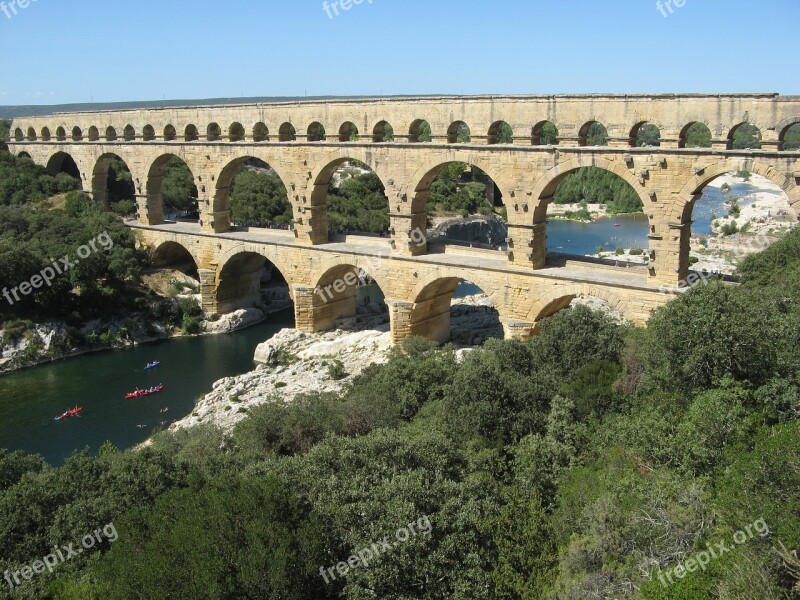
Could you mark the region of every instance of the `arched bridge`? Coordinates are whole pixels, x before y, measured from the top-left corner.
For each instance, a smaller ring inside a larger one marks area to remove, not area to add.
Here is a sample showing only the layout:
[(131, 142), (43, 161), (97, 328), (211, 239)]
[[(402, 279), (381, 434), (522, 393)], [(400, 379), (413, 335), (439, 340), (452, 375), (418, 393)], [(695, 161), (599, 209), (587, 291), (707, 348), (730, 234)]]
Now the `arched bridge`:
[[(382, 98), (60, 114), (14, 120), (10, 148), (57, 172), (68, 157), (74, 161), (86, 191), (102, 202), (107, 198), (107, 174), (112, 157), (124, 159), (132, 174), (139, 207), (136, 227), (147, 245), (179, 244), (194, 257), (201, 275), (204, 307), (211, 312), (224, 312), (252, 301), (263, 260), (268, 259), (283, 273), (293, 291), (299, 328), (313, 330), (327, 329), (335, 318), (353, 311), (352, 270), (364, 268), (381, 285), (390, 306), (395, 340), (414, 333), (442, 340), (449, 329), (449, 303), (458, 280), (473, 281), (492, 297), (510, 336), (531, 333), (537, 320), (562, 308), (578, 294), (606, 299), (633, 322), (640, 324), (669, 297), (658, 290), (687, 278), (692, 208), (707, 184), (723, 173), (746, 170), (766, 177), (785, 190), (796, 213), (800, 205), (800, 152), (786, 144), (788, 130), (800, 122), (800, 98), (766, 94), (742, 95), (543, 96)], [(553, 265), (546, 257), (546, 212), (557, 187), (572, 171), (589, 166), (611, 171), (630, 184), (642, 200), (648, 220), (650, 261), (647, 267), (617, 268), (574, 261)], [(454, 160), (476, 166), (493, 178), (508, 211), (508, 247), (503, 252), (429, 245), (418, 233), (425, 230), (430, 185), (444, 166)], [(389, 202), (391, 237), (332, 240), (328, 228), (327, 197), (332, 174), (347, 160), (361, 160), (383, 181)], [(295, 219), (293, 231), (244, 232), (231, 227), (229, 212), (230, 183), (243, 162), (251, 157), (265, 161), (278, 173), (288, 192)], [(181, 158), (193, 172), (199, 193), (199, 224), (165, 223), (162, 199), (163, 168), (171, 155)], [(735, 150), (736, 133), (743, 124), (756, 131), (759, 148)], [(645, 123), (659, 128), (660, 145), (643, 147), (636, 142)], [(697, 125), (707, 128), (710, 147), (691, 147), (688, 131)], [(600, 122), (608, 133), (601, 146), (589, 146), (591, 125)], [(546, 125), (558, 136), (544, 136)], [(329, 287), (325, 299), (318, 291)]]

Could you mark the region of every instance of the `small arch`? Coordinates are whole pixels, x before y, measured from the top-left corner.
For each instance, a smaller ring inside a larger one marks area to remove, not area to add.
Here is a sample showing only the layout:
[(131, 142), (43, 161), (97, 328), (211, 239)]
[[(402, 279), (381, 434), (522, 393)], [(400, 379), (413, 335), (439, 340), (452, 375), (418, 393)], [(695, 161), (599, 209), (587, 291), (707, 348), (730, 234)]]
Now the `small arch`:
[(761, 142), (762, 138), (760, 129), (755, 125), (745, 122), (737, 125), (731, 129), (728, 138), (728, 150), (761, 149)]
[(164, 141), (175, 141), (177, 137), (177, 133), (175, 127), (169, 124), (164, 127), (163, 137)]
[(296, 131), (293, 125), (289, 122), (285, 122), (280, 126), (279, 133), (279, 142), (291, 142), (296, 141)]
[(259, 122), (254, 125), (253, 129), (252, 136), (254, 142), (265, 142), (269, 140), (269, 131), (265, 123)]
[(418, 119), (413, 121), (409, 130), (409, 142), (414, 143), (428, 143), (432, 141), (432, 133), (430, 125), (425, 119)]
[(342, 124), (339, 130), (339, 142), (355, 142), (359, 140), (359, 133), (358, 129), (354, 123), (348, 121)]
[(95, 126), (91, 126), (88, 131), (88, 140), (91, 141), (98, 141), (100, 136), (99, 135), (99, 131), (97, 127)]
[(579, 130), (579, 146), (607, 146), (609, 138), (607, 129), (604, 125), (597, 121), (589, 121)]
[(131, 125), (127, 125), (123, 131), (123, 136), (125, 141), (134, 141), (136, 137), (136, 133), (135, 128)]
[(507, 122), (502, 120), (496, 122), (491, 125), (488, 134), (488, 144), (492, 145), (497, 144), (513, 144), (513, 130)]
[(44, 141), (50, 141), (51, 139), (51, 133), (49, 128), (47, 127), (43, 127), (41, 131), (41, 139)]
[(33, 127), (29, 127), (27, 131), (27, 140), (30, 141), (36, 141), (37, 139), (37, 135), (35, 130)]
[(211, 122), (207, 127), (207, 132), (206, 137), (207, 141), (219, 141), (221, 138), (221, 127), (215, 122)]
[(788, 125), (781, 131), (779, 139), (780, 143), (779, 149), (785, 151), (800, 150), (800, 117), (793, 123)]
[(115, 128), (111, 126), (109, 126), (108, 128), (107, 126), (105, 133), (105, 137), (106, 141), (116, 141), (117, 137), (117, 134)]
[(199, 133), (197, 128), (194, 124), (190, 124), (185, 127), (184, 133), (184, 141), (189, 142), (197, 141), (199, 138)]
[(24, 151), (22, 151), (17, 154), (18, 158), (23, 159), (32, 160), (30, 154)]
[(558, 130), (555, 124), (550, 121), (541, 121), (534, 126), (532, 130), (532, 145), (536, 146), (543, 145), (556, 145), (559, 143)]
[(630, 136), (629, 143), (631, 147), (660, 147), (661, 143), (661, 135), (659, 127), (651, 122), (643, 121), (635, 125), (630, 132)]
[(56, 129), (56, 133), (57, 141), (66, 141), (66, 132), (64, 127), (60, 126)]
[(155, 130), (153, 126), (149, 124), (144, 126), (142, 136), (143, 141), (151, 141), (155, 140), (156, 135), (155, 134)]
[(710, 129), (705, 123), (699, 122), (691, 122), (681, 130), (679, 138), (679, 148), (712, 148), (712, 134)]
[(74, 126), (72, 130), (72, 140), (75, 141), (81, 141), (83, 138), (82, 130), (78, 126)]
[(230, 142), (238, 142), (245, 141), (245, 130), (242, 124), (238, 122), (234, 122), (229, 126), (228, 133), (228, 137)]
[(321, 123), (317, 122), (313, 122), (307, 129), (307, 142), (314, 142), (325, 141), (326, 137), (326, 132), (324, 127)]
[(470, 129), (464, 121), (455, 121), (449, 126), (447, 143), (451, 144), (462, 143), (469, 143), (471, 140), (471, 134)]
[(24, 134), (23, 130), (20, 128), (16, 128), (14, 133), (14, 137), (16, 142), (23, 142), (25, 137)]
[(392, 127), (386, 120), (382, 120), (373, 128), (373, 143), (385, 143), (394, 141), (394, 132)]

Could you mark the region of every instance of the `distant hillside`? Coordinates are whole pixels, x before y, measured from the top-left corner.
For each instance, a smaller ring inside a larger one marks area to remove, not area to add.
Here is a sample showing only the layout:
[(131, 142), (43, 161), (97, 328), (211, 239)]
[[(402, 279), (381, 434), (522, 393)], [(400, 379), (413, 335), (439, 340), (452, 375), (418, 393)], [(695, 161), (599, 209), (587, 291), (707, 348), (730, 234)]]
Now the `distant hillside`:
[[(224, 98), (189, 100), (173, 100), (143, 101), (108, 103), (82, 103), (55, 105), (36, 105), (0, 106), (0, 119), (11, 119), (19, 117), (40, 116), (48, 115), (58, 112), (71, 112), (140, 109), (235, 104), (326, 100), (366, 98), (366, 96), (298, 96), (296, 97), (274, 97)], [(397, 98), (401, 96), (385, 96)]]

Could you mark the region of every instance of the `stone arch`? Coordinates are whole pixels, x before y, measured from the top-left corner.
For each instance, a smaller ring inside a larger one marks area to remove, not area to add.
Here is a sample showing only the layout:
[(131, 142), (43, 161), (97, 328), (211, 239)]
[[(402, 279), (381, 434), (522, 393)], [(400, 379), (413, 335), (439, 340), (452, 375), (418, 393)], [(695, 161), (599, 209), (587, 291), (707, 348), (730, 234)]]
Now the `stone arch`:
[(644, 188), (629, 170), (622, 165), (597, 156), (589, 155), (582, 155), (576, 158), (563, 162), (548, 171), (535, 183), (532, 194), (534, 204), (533, 215), (533, 224), (545, 223), (547, 214), (547, 206), (551, 201), (558, 187), (567, 175), (583, 167), (596, 167), (613, 173), (623, 179), (634, 189), (641, 199), (643, 206), (647, 207), (650, 200)]
[(428, 121), (424, 119), (416, 119), (411, 123), (409, 130), (409, 143), (423, 143), (432, 141), (430, 140), (423, 140), (420, 138), (425, 137), (425, 131), (432, 132), (432, 130)]
[(285, 122), (280, 126), (279, 131), (279, 142), (292, 142), (296, 141), (296, 130), (294, 126), (289, 122)]
[(242, 124), (238, 122), (234, 122), (229, 126), (228, 133), (228, 137), (230, 142), (240, 142), (245, 141), (245, 130)]
[(279, 164), (276, 159), (265, 154), (257, 153), (246, 153), (229, 160), (222, 169), (216, 179), (213, 204), (213, 212), (215, 216), (215, 232), (220, 233), (228, 230), (230, 226), (230, 189), (235, 177), (247, 160), (254, 159), (264, 162), (277, 174), (287, 192), (287, 199), (294, 212), (295, 208), (288, 193), (290, 180), (283, 176), (279, 170), (275, 168), (274, 164)]
[(357, 127), (354, 123), (350, 121), (346, 121), (339, 127), (338, 142), (344, 142), (359, 141), (359, 131)]
[(30, 141), (36, 141), (37, 139), (37, 135), (35, 130), (33, 127), (29, 127), (27, 131), (27, 140)]
[(155, 130), (152, 125), (146, 124), (142, 131), (142, 141), (154, 141), (156, 137)]
[(32, 159), (31, 155), (27, 152), (26, 151), (22, 151), (17, 154), (18, 159), (19, 158), (22, 158), (30, 160), (32, 160)]
[(216, 287), (214, 291), (216, 311), (223, 314), (242, 308), (251, 308), (260, 302), (260, 284), (265, 265), (271, 265), (286, 282), (291, 290), (297, 270), (296, 265), (275, 247), (246, 243), (231, 247), (219, 257), (215, 275)]
[(394, 141), (394, 132), (392, 127), (386, 120), (382, 120), (376, 124), (373, 130), (373, 143), (384, 143)]
[[(491, 125), (488, 132), (488, 144), (492, 145), (500, 143), (507, 144), (513, 143), (513, 130), (509, 124), (506, 121), (500, 120)], [(505, 139), (506, 137), (510, 137), (510, 139)]]
[(82, 179), (80, 170), (76, 161), (69, 153), (61, 151), (57, 151), (50, 156), (46, 163), (46, 168), (49, 174), (55, 176), (62, 172), (65, 172), (78, 179)]
[(91, 126), (88, 130), (88, 141), (98, 141), (100, 136), (98, 128), (95, 126)]
[(44, 141), (50, 141), (51, 139), (51, 133), (49, 128), (45, 126), (41, 130), (41, 139)]
[(800, 128), (800, 116), (796, 117), (792, 117), (782, 120), (775, 128), (778, 133), (779, 143), (779, 150), (783, 151), (787, 149), (784, 147), (786, 135), (795, 127)]
[[(635, 124), (631, 129), (629, 136), (629, 145), (632, 147), (656, 147), (660, 146), (661, 140), (661, 132), (664, 128), (652, 120), (642, 120)], [(644, 131), (646, 132), (648, 128), (654, 128), (655, 136), (653, 137), (657, 137), (657, 142), (650, 144), (642, 144), (639, 140), (640, 134)]]
[(116, 141), (117, 137), (117, 135), (116, 131), (113, 126), (108, 126), (106, 129), (105, 133), (105, 137), (106, 141)]
[(136, 132), (133, 126), (129, 124), (124, 128), (123, 135), (125, 141), (134, 141), (136, 138)]
[(168, 240), (162, 242), (157, 246), (149, 248), (152, 259), (153, 266), (157, 268), (163, 268), (169, 266), (190, 276), (199, 281), (200, 280), (199, 273), (200, 263), (197, 256), (193, 253), (191, 249), (178, 242)]
[[(171, 158), (178, 158), (184, 163), (191, 173), (196, 185), (197, 178), (191, 164), (183, 157), (173, 153), (160, 153), (146, 163), (146, 204), (145, 208), (140, 205), (140, 221), (151, 225), (162, 224), (164, 220), (163, 181), (167, 164)], [(136, 193), (141, 195), (141, 185), (136, 185)], [(134, 179), (137, 184), (139, 179)], [(143, 209), (146, 214), (142, 214)]]
[(16, 142), (23, 142), (25, 138), (24, 132), (21, 128), (17, 127), (14, 133), (14, 137)]
[(502, 322), (504, 309), (499, 303), (496, 291), (498, 285), (477, 272), (467, 272), (461, 269), (450, 271), (430, 274), (418, 282), (411, 292), (412, 304), (410, 318), (410, 335), (419, 335), (440, 343), (450, 340), (451, 334), (451, 324), (452, 302), (458, 285), (463, 282), (471, 282), (480, 288), (490, 299), (500, 322)]
[[(607, 146), (610, 138), (607, 127), (603, 123), (596, 119), (594, 119), (585, 123), (580, 129), (578, 139), (579, 146), (585, 147), (588, 146)], [(605, 138), (605, 143), (591, 143), (592, 141), (590, 137), (592, 129), (598, 126), (602, 128), (600, 136)]]
[(199, 132), (197, 127), (193, 124), (188, 124), (184, 130), (184, 142), (191, 142), (199, 140)]
[(265, 142), (269, 140), (269, 131), (265, 123), (261, 122), (257, 122), (253, 127), (252, 133), (252, 137), (254, 142)]
[(738, 131), (744, 127), (754, 127), (754, 134), (757, 142), (742, 149), (760, 149), (763, 138), (761, 130), (758, 126), (750, 122), (743, 122), (737, 124), (730, 129), (727, 136), (727, 149), (731, 150), (735, 149), (735, 136)]
[(419, 167), (409, 180), (408, 193), (412, 196), (411, 203), (411, 210), (412, 214), (422, 213), (426, 211), (431, 184), (445, 166), (453, 162), (462, 162), (480, 169), (493, 180), (504, 198), (508, 198), (513, 185), (501, 178), (495, 167), (475, 154), (462, 150), (452, 150), (447, 153), (446, 157), (432, 159)]
[(77, 126), (75, 126), (72, 130), (72, 140), (75, 141), (82, 141), (83, 137), (83, 134), (81, 128)]
[(220, 126), (216, 122), (212, 122), (207, 126), (206, 135), (206, 141), (220, 141), (222, 134)]
[[(365, 275), (374, 282), (386, 298), (392, 297), (392, 290), (389, 286), (390, 282), (377, 262), (382, 257), (354, 257), (334, 257), (325, 261), (322, 266), (313, 273), (311, 279), (314, 291), (311, 303), (311, 319), (314, 331), (323, 331), (332, 329), (340, 318), (354, 317), (358, 310), (358, 287)], [(379, 306), (370, 305), (370, 309), (377, 314), (385, 314), (388, 318), (388, 311)]]
[(324, 126), (320, 122), (316, 121), (308, 126), (307, 133), (307, 142), (315, 142), (324, 141), (326, 138), (326, 132)]
[(576, 297), (593, 297), (604, 301), (631, 323), (638, 326), (644, 326), (647, 322), (642, 317), (641, 313), (636, 311), (631, 303), (625, 300), (623, 295), (609, 289), (586, 283), (572, 283), (555, 289), (543, 295), (533, 306), (529, 312), (526, 320), (535, 324), (543, 319), (554, 315), (569, 306)]
[(175, 128), (172, 124), (167, 124), (164, 128), (163, 134), (163, 138), (165, 142), (175, 141), (177, 137), (177, 133)]
[(688, 146), (688, 142), (687, 138), (690, 130), (693, 128), (698, 128), (702, 127), (704, 134), (707, 134), (708, 140), (707, 145), (698, 147), (703, 147), (712, 148), (712, 143), (713, 135), (708, 124), (702, 121), (691, 121), (682, 128), (679, 135), (679, 148), (696, 147), (699, 146)]
[[(458, 120), (450, 124), (447, 131), (447, 144), (464, 143), (470, 143), (471, 139), (471, 131), (468, 125), (463, 121)], [(460, 138), (462, 141), (458, 142)]]
[(547, 120), (542, 120), (532, 127), (532, 145), (536, 146), (543, 145), (547, 145), (548, 142), (552, 142), (554, 140), (546, 139), (549, 126), (554, 130), (556, 139), (554, 143), (558, 145), (558, 129), (554, 122)]
[(57, 141), (66, 141), (67, 136), (65, 128), (63, 126), (59, 126), (56, 131), (56, 135)]
[[(107, 206), (109, 202), (108, 194), (109, 190), (108, 185), (109, 170), (114, 159), (118, 159), (122, 161), (130, 173), (130, 167), (122, 157), (115, 153), (105, 153), (98, 158), (92, 171), (91, 187), (94, 200)], [(135, 188), (133, 175), (131, 172), (132, 178), (133, 192), (135, 196)]]

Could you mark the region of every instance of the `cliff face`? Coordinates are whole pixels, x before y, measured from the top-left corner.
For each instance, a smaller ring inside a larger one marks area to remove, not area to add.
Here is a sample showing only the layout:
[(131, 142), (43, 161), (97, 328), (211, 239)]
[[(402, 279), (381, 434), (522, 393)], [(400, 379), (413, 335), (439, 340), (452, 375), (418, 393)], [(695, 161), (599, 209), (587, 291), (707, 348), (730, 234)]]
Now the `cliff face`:
[(456, 218), (445, 222), (428, 232), (428, 240), (433, 243), (452, 241), (491, 245), (502, 245), (508, 235), (507, 225), (495, 215), (484, 216), (479, 214), (464, 218)]

